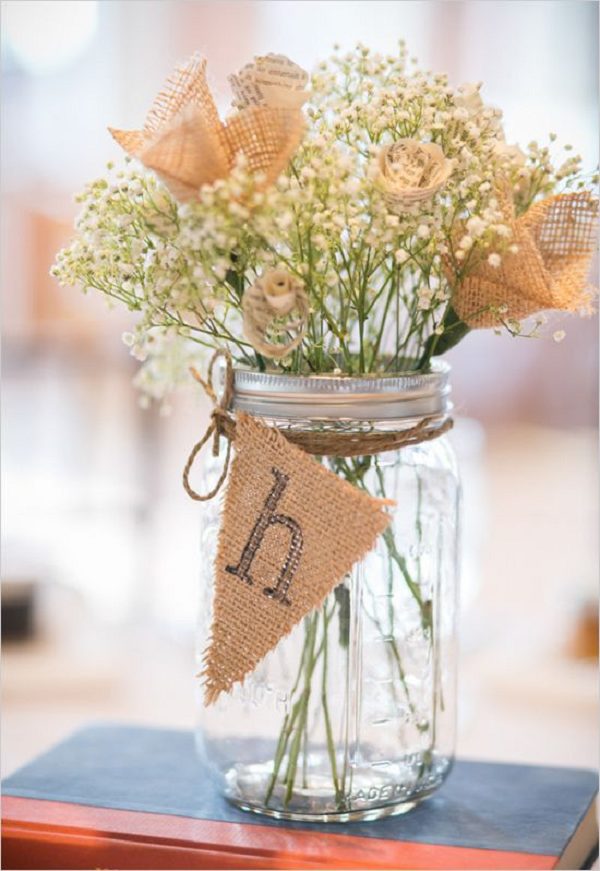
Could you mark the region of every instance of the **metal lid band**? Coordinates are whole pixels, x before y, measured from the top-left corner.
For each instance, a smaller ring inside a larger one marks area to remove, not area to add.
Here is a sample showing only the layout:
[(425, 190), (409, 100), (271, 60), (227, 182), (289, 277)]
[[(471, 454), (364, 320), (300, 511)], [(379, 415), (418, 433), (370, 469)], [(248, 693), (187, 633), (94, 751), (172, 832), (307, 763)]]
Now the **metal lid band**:
[(234, 370), (234, 388), (231, 409), (265, 418), (299, 420), (335, 420), (406, 421), (427, 417), (444, 418), (451, 412), (449, 376), (450, 366), (436, 360), (428, 373), (408, 373), (389, 375), (342, 376), (328, 375), (302, 376), (264, 373), (241, 369)]

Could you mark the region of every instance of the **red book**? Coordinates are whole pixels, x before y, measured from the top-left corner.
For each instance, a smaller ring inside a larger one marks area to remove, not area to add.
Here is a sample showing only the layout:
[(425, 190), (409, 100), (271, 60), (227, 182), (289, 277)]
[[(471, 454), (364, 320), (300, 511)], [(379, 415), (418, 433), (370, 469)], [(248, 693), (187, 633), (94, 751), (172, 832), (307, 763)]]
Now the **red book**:
[(598, 777), (591, 771), (459, 761), (440, 793), (407, 814), (367, 823), (335, 824), (291, 824), (238, 811), (221, 797), (218, 784), (195, 756), (192, 734), (186, 732), (107, 725), (86, 728), (8, 778), (3, 785), (3, 869), (79, 868), (160, 869), (337, 869), (540, 869), (585, 867), (597, 848), (598, 834), (594, 806)]

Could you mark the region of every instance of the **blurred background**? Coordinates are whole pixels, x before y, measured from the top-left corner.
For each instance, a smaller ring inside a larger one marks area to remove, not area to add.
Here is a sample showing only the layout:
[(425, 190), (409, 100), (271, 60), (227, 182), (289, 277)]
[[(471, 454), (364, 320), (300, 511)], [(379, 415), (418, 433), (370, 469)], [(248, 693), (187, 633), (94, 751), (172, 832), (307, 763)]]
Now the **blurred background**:
[[(194, 720), (194, 612), (199, 571), (198, 508), (181, 489), (181, 467), (206, 421), (207, 408), (197, 395), (180, 395), (167, 416), (158, 409), (142, 410), (131, 380), (137, 366), (120, 340), (129, 317), (73, 290), (60, 289), (47, 274), (56, 250), (69, 239), (76, 210), (72, 195), (120, 154), (106, 127), (136, 128), (173, 65), (198, 49), (208, 58), (209, 76), (223, 110), (230, 100), (226, 77), (257, 54), (281, 51), (309, 70), (337, 42), (350, 49), (359, 39), (375, 50), (392, 51), (402, 37), (425, 67), (448, 72), (453, 84), (483, 80), (485, 100), (504, 108), (507, 141), (525, 144), (553, 132), (583, 155), (586, 169), (594, 169), (598, 152), (598, 5), (574, 0), (414, 2), (292, 0), (188, 2), (141, 0), (10, 0), (2, 3), (2, 225), (3, 373), (2, 464), (3, 767), (5, 774), (88, 720), (112, 719), (191, 727)], [(597, 321), (552, 317), (544, 340), (511, 339), (480, 331), (451, 354), (458, 422), (452, 437), (462, 465), (465, 489), (463, 632), (458, 751), (465, 757), (593, 767), (597, 762), (598, 551), (597, 456)], [(551, 341), (556, 329), (567, 330), (561, 345)]]

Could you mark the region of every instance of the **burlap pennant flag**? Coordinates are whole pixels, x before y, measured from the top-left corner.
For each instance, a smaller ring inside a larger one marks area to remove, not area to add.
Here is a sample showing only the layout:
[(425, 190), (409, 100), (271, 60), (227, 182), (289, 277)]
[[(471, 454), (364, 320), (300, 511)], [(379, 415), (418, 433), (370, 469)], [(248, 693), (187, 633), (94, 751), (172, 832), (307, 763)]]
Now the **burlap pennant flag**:
[(321, 603), (357, 560), (374, 546), (377, 536), (385, 530), (391, 518), (384, 510), (387, 501), (375, 499), (333, 474), (275, 430), (244, 414), (237, 415), (234, 458), (224, 502), (215, 568), (215, 593), (211, 640), (204, 659), (205, 704), (213, 703), (221, 692), (230, 690), (235, 683), (242, 681), (294, 626)]

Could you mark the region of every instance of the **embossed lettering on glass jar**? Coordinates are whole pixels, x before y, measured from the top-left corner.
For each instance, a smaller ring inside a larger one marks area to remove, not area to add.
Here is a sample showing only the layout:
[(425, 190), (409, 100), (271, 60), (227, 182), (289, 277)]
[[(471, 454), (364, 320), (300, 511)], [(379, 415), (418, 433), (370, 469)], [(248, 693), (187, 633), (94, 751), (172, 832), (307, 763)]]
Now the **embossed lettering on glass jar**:
[[(320, 821), (366, 820), (406, 811), (436, 790), (451, 770), (454, 745), (457, 575), (460, 487), (453, 453), (444, 434), (433, 439), (368, 456), (323, 457), (320, 461), (345, 480), (377, 497), (396, 499), (392, 522), (373, 550), (344, 578), (319, 610), (308, 616), (267, 656), (251, 676), (208, 708), (199, 705), (198, 749), (217, 772), (228, 800), (245, 809), (279, 818)], [(426, 435), (443, 426), (450, 412), (448, 366), (438, 363), (426, 374), (356, 377), (275, 375), (236, 370), (233, 411), (244, 410), (281, 429), (340, 433), (399, 432), (423, 422)], [(198, 654), (200, 660), (209, 636), (212, 605), (212, 571), (219, 521), (218, 499), (202, 505), (202, 581)], [(209, 488), (220, 472), (218, 457), (205, 467), (205, 484)]]

